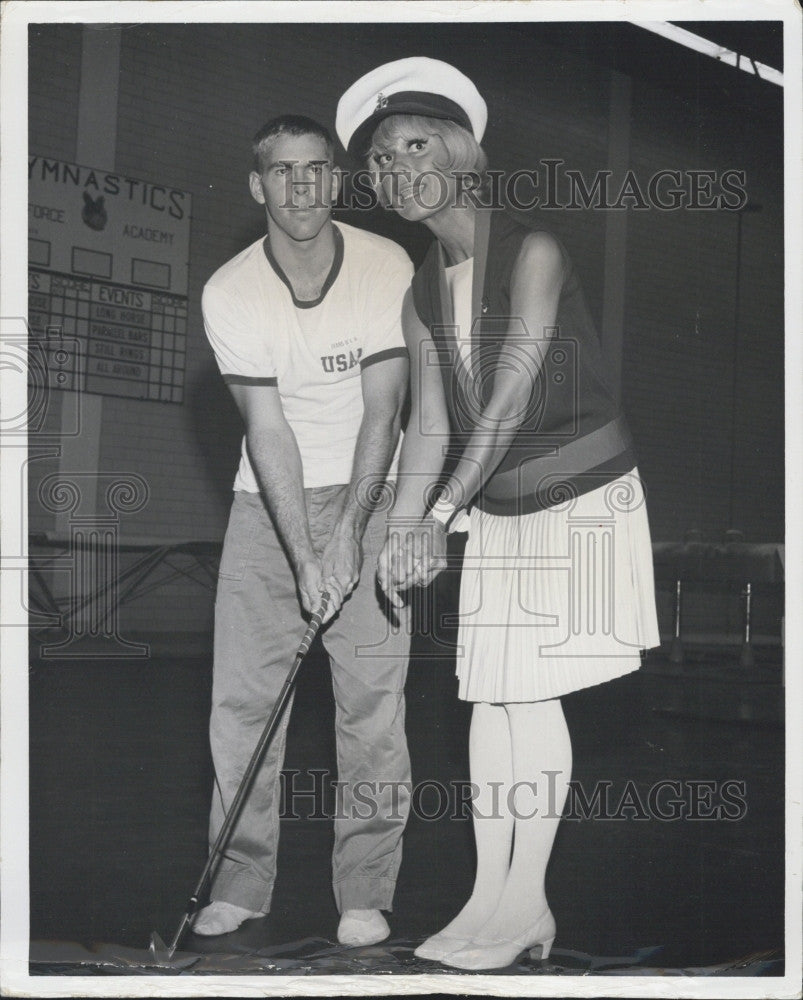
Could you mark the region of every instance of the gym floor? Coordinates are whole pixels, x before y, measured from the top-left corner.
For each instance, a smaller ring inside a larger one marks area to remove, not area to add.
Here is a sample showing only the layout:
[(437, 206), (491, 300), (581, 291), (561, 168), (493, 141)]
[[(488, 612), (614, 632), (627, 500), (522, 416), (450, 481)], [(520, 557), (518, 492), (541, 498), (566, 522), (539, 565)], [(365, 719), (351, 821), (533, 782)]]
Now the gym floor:
[[(548, 892), (558, 927), (551, 968), (568, 974), (633, 966), (774, 976), (783, 974), (784, 740), (778, 713), (782, 695), (779, 656), (763, 656), (753, 671), (740, 670), (733, 650), (708, 651), (677, 670), (654, 651), (638, 673), (563, 699), (574, 745), (574, 779), (587, 795), (597, 782), (608, 783), (608, 815), (563, 819), (548, 872)], [(128, 949), (146, 949), (153, 930), (169, 942), (205, 861), (207, 808), (212, 779), (207, 737), (211, 679), (210, 654), (192, 655), (179, 643), (144, 660), (32, 660), (30, 676), (30, 857), (32, 973), (85, 973), (92, 963), (73, 967), (74, 956), (110, 943), (122, 957)], [(331, 820), (312, 818), (309, 800), (297, 800), (296, 817), (283, 819), (273, 912), (225, 937), (205, 940), (188, 934), (181, 949), (202, 957), (194, 970), (243, 971), (249, 961), (262, 971), (297, 969), (307, 974), (362, 971), (418, 973), (447, 970), (412, 957), (413, 947), (456, 914), (470, 891), (474, 861), (470, 820), (457, 818), (435, 785), (469, 779), (466, 748), (470, 707), (456, 700), (452, 663), (429, 639), (417, 637), (409, 673), (407, 723), (415, 783), (429, 782), (418, 803), (432, 818), (413, 816), (409, 822), (388, 943), (371, 949), (346, 950), (336, 945), (337, 916), (329, 883)], [(284, 767), (297, 770), (296, 788), (312, 788), (311, 768), (335, 773), (332, 688), (324, 656), (314, 646), (299, 675)], [(680, 797), (698, 795), (698, 818), (661, 819), (647, 810), (650, 788), (665, 780), (680, 783)], [(704, 818), (723, 803), (732, 818)], [(521, 964), (507, 974), (547, 971)]]

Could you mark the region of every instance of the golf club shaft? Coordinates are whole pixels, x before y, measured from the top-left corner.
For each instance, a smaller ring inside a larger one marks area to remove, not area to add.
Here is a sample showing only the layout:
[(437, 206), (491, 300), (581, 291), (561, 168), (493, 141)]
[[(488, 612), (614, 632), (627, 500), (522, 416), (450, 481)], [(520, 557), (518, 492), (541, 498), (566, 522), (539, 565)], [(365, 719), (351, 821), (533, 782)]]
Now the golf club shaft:
[(170, 946), (170, 956), (174, 953), (206, 887), (209, 877), (237, 819), (253, 777), (284, 709), (299, 668), (319, 629), (329, 604), (330, 595), (325, 591), (321, 596), (320, 605), (311, 618), (308, 626), (295, 655), (294, 662), (287, 676), (247, 767), (231, 805), (227, 813), (181, 922)]

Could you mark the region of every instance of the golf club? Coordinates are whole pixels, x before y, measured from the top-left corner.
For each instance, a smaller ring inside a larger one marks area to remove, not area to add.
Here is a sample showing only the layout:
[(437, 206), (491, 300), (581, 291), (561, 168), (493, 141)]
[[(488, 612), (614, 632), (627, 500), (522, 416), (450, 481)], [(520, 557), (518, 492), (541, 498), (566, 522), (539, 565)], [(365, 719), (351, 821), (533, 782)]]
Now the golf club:
[(272, 738), (278, 722), (284, 710), (299, 669), (320, 627), (330, 601), (330, 593), (324, 592), (321, 596), (320, 605), (311, 618), (308, 626), (295, 655), (294, 661), (253, 753), (206, 863), (169, 948), (156, 932), (152, 932), (149, 950), (152, 957), (157, 963), (168, 963), (172, 960), (182, 936), (192, 920), (199, 902), (207, 888), (213, 870), (221, 855), (239, 815), (253, 777)]

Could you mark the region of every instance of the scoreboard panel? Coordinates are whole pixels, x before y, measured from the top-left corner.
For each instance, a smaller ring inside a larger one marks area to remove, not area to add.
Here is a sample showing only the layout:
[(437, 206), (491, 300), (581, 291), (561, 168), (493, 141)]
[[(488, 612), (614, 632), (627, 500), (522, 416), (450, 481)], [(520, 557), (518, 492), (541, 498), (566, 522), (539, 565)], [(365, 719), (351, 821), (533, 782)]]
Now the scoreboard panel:
[[(29, 326), (31, 338), (44, 342), (49, 366), (57, 369), (49, 384), (60, 389), (175, 403), (183, 401), (187, 327), (187, 294), (191, 198), (188, 192), (48, 158), (29, 157)], [(77, 350), (53, 350), (59, 340), (76, 345)]]

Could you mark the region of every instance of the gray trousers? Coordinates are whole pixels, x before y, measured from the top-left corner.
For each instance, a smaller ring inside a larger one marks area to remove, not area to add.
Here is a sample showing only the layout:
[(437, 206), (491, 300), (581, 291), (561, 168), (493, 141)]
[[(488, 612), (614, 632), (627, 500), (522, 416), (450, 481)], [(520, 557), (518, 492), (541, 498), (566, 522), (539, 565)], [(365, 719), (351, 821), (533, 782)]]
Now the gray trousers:
[[(333, 889), (338, 910), (357, 908), (390, 910), (401, 857), (401, 838), (409, 809), (410, 767), (404, 728), (404, 691), (409, 651), (409, 627), (403, 610), (397, 625), (390, 622), (381, 605), (375, 577), (376, 562), (385, 538), (385, 514), (376, 511), (370, 518), (363, 541), (364, 559), (360, 581), (337, 615), (321, 632), (330, 661), (334, 696), (339, 796), (334, 822)], [(221, 558), (215, 613), (214, 671), (210, 735), (215, 775), (209, 834), (212, 845), (291, 665), (305, 628), (293, 573), (260, 494), (236, 492)], [(211, 897), (258, 911), (269, 911), (275, 877), (279, 829), (280, 778), (291, 706), (287, 707), (264, 758), (212, 882)], [(305, 490), (312, 541), (319, 555), (329, 539), (347, 486)]]

